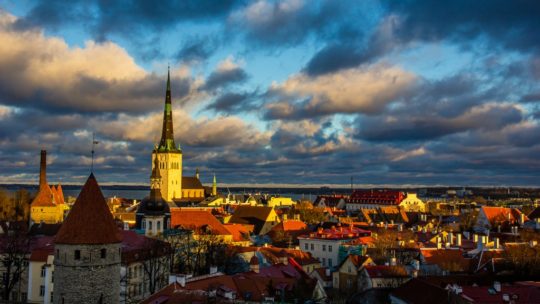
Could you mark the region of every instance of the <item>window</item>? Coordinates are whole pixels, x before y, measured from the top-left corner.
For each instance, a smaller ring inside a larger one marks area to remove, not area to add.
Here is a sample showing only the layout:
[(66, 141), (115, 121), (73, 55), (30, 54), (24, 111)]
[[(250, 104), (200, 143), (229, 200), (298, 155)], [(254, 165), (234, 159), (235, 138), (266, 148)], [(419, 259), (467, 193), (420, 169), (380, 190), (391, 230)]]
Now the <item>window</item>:
[(75, 260), (80, 260), (81, 256), (81, 254), (80, 250), (75, 250), (74, 255)]
[(106, 249), (101, 249), (100, 252), (101, 258), (104, 259), (106, 258)]
[(332, 245), (328, 245), (328, 251), (331, 252), (332, 252)]
[(21, 300), (22, 302), (26, 302), (27, 300), (27, 294), (26, 292), (22, 292), (21, 295)]
[(322, 247), (322, 251), (326, 251), (326, 245), (323, 244)]
[(330, 257), (328, 260), (328, 266), (330, 267), (334, 266), (332, 264), (332, 260)]
[(148, 221), (148, 230), (152, 230), (152, 221)]
[(314, 244), (312, 242), (311, 247), (312, 252), (314, 249)]
[(54, 283), (54, 271), (52, 271), (51, 276), (51, 282)]
[(53, 302), (53, 292), (51, 292), (50, 295), (50, 302)]
[(60, 256), (58, 248), (56, 251), (56, 257), (59, 258)]
[(46, 269), (47, 268), (43, 267), (41, 269), (41, 277), (45, 277), (46, 273)]
[(41, 285), (40, 288), (40, 296), (42, 296), (43, 297), (45, 293), (45, 286)]
[(322, 258), (322, 265), (325, 266), (326, 262), (326, 258)]
[(305, 246), (305, 250), (308, 250), (309, 248), (309, 244), (307, 243), (306, 242), (304, 248)]
[(161, 221), (157, 221), (157, 230), (160, 231), (161, 229)]

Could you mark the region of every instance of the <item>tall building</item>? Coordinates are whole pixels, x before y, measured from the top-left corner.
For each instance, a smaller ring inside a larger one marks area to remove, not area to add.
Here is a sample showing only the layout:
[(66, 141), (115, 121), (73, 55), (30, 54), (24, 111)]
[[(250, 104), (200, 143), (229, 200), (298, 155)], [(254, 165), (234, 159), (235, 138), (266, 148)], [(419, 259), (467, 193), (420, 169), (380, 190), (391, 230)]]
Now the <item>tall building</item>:
[(82, 189), (73, 207), (56, 236), (55, 240), (54, 275), (54, 291), (53, 300), (54, 304), (73, 303), (97, 303), (108, 304), (119, 303), (120, 285), (119, 277), (121, 260), (121, 243), (122, 237), (107, 206), (105, 199), (93, 174), (91, 174)]
[(65, 212), (68, 208), (64, 201), (63, 191), (60, 185), (56, 187), (48, 185), (46, 177), (46, 150), (41, 150), (40, 168), (39, 185), (39, 189), (31, 204), (30, 213), (31, 220), (36, 223), (41, 223), (41, 222), (49, 224), (59, 223), (63, 221)]
[(152, 152), (152, 171), (157, 165), (157, 172), (160, 177), (160, 188), (161, 198), (168, 202), (176, 201), (177, 202), (181, 201), (198, 202), (204, 200), (204, 188), (200, 182), (198, 171), (195, 176), (183, 176), (182, 171), (182, 151), (179, 145), (176, 145), (174, 139), (171, 93), (170, 72), (168, 72), (163, 123), (161, 139)]
[(156, 146), (152, 154), (152, 171), (157, 163), (158, 169), (158, 172), (161, 177), (161, 185), (160, 187), (161, 195), (166, 201), (170, 201), (182, 198), (182, 152), (180, 148), (175, 145), (173, 130), (172, 104), (171, 97), (170, 72), (168, 72), (163, 123), (161, 139), (159, 145)]

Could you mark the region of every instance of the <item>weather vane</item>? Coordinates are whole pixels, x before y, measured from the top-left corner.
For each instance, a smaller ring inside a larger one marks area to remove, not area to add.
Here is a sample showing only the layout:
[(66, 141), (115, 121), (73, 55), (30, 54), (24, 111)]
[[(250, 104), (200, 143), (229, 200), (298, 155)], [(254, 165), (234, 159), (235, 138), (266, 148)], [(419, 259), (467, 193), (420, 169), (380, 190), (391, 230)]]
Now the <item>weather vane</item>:
[(91, 160), (91, 173), (93, 173), (94, 156), (95, 152), (95, 145), (100, 143), (98, 142), (100, 141), (96, 141), (95, 138), (95, 134), (93, 131), (92, 140), (92, 141)]

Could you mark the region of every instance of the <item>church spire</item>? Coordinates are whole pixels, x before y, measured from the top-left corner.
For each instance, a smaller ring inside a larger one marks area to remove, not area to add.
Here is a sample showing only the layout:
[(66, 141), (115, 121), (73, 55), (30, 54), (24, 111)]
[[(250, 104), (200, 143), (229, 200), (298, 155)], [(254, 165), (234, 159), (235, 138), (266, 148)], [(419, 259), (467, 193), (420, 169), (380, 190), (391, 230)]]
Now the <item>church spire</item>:
[(170, 70), (168, 67), (168, 72), (166, 92), (165, 103), (164, 115), (162, 133), (160, 143), (158, 147), (158, 151), (163, 152), (181, 152), (176, 146), (174, 141), (173, 128), (172, 106), (171, 97), (170, 74)]

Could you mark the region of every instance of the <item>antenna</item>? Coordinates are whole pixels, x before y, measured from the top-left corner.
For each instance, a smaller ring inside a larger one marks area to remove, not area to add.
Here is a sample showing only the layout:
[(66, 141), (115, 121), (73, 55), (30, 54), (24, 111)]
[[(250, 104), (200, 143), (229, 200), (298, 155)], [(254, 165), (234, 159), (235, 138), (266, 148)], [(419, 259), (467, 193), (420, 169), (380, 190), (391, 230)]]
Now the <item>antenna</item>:
[(92, 136), (92, 142), (91, 159), (91, 173), (93, 173), (94, 158), (95, 150), (95, 145), (100, 143), (98, 142), (100, 141), (96, 141), (95, 138), (95, 134), (93, 131)]

